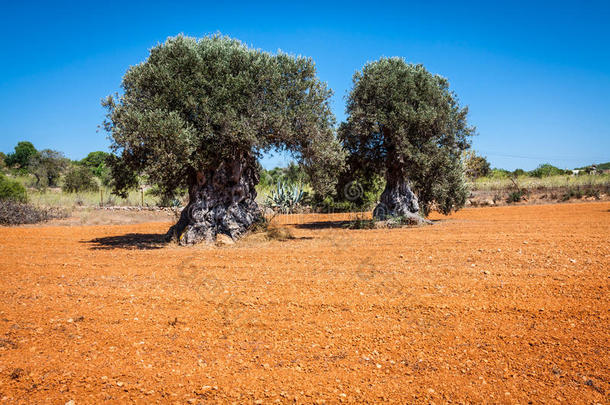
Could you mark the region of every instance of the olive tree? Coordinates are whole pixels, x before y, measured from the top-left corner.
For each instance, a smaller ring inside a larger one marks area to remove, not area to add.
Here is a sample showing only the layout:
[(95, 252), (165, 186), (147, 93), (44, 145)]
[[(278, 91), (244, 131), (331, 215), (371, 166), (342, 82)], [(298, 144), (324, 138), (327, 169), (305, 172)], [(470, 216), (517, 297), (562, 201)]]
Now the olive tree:
[(212, 241), (221, 233), (236, 238), (244, 234), (260, 217), (260, 209), (255, 201), (259, 172), (257, 160), (263, 153), (274, 150), (290, 151), (308, 172), (314, 188), (321, 193), (332, 189), (334, 176), (343, 166), (343, 151), (333, 131), (334, 119), (329, 106), (330, 90), (316, 76), (315, 65), (311, 59), (280, 53), (273, 54), (250, 48), (237, 40), (218, 35), (198, 39), (182, 36), (173, 37), (151, 49), (148, 58), (142, 63), (131, 67), (123, 77), (121, 93), (102, 101), (108, 112), (104, 125), (110, 136), (114, 158), (109, 159), (115, 191), (123, 195), (135, 182), (138, 175), (142, 175), (167, 195), (173, 195), (181, 189), (188, 189), (189, 201), (179, 220), (168, 232), (168, 236), (177, 238), (181, 244), (190, 244), (205, 240)]
[(469, 139), (475, 130), (467, 124), (467, 108), (461, 107), (455, 94), (449, 90), (449, 83), (445, 78), (430, 73), (421, 65), (408, 64), (401, 58), (383, 58), (377, 61), (366, 64), (361, 71), (354, 73), (353, 87), (348, 96), (347, 111), (347, 121), (340, 126), (339, 136), (350, 155), (348, 160), (353, 172), (385, 175), (386, 184), (378, 205), (374, 211), (374, 216), (381, 219), (391, 216), (406, 217), (416, 222), (421, 222), (433, 205), (443, 213), (447, 213), (464, 205), (467, 193), (461, 158), (463, 151), (469, 148)]

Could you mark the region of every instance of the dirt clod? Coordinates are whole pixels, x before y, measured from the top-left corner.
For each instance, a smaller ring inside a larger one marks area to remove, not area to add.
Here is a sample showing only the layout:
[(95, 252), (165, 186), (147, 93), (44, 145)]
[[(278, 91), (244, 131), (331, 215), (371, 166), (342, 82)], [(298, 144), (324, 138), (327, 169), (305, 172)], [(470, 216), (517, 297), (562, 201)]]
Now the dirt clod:
[(15, 368), (10, 374), (10, 379), (14, 380), (18, 380), (19, 379), (25, 375), (25, 371), (24, 370), (20, 368)]

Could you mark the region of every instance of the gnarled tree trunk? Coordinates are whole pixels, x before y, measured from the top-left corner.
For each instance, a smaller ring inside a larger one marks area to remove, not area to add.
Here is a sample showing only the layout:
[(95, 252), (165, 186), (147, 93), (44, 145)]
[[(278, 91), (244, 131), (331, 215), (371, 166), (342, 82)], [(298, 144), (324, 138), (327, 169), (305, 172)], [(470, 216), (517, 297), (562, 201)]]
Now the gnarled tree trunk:
[(209, 243), (215, 241), (217, 235), (223, 234), (235, 239), (239, 238), (256, 222), (261, 219), (261, 212), (255, 200), (257, 194), (255, 188), (259, 180), (259, 176), (255, 159), (251, 156), (241, 156), (231, 160), (225, 161), (216, 169), (197, 172), (190, 181), (189, 194), (189, 203), (182, 212), (179, 221), (168, 230), (167, 237), (175, 239), (182, 245), (189, 245), (204, 241)]
[(392, 217), (399, 217), (412, 223), (419, 224), (427, 222), (419, 213), (419, 206), (417, 197), (410, 188), (408, 182), (405, 180), (400, 171), (392, 171), (388, 170), (386, 181), (386, 186), (380, 198), (380, 202), (373, 211), (374, 218), (382, 221)]

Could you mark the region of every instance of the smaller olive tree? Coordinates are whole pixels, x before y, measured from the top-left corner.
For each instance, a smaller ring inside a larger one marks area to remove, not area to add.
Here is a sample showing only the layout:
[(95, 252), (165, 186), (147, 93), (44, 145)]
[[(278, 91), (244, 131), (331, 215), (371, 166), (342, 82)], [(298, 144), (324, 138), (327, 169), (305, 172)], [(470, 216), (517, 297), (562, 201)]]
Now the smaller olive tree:
[(9, 200), (20, 202), (27, 202), (27, 193), (25, 188), (22, 184), (15, 180), (12, 180), (0, 173), (0, 201)]
[(430, 73), (421, 65), (408, 64), (401, 58), (383, 58), (364, 66), (363, 71), (356, 72), (353, 79), (353, 87), (348, 97), (347, 111), (348, 119), (340, 127), (339, 136), (349, 153), (350, 170), (354, 172), (385, 175), (386, 185), (374, 213), (375, 217), (383, 219), (388, 216), (406, 217), (417, 222), (421, 222), (420, 211), (424, 215), (428, 214), (433, 205), (441, 212), (447, 213), (464, 205), (467, 195), (462, 159), (462, 152), (469, 148), (469, 138), (475, 130), (467, 124), (467, 108), (460, 107), (456, 95), (450, 90), (447, 79)]

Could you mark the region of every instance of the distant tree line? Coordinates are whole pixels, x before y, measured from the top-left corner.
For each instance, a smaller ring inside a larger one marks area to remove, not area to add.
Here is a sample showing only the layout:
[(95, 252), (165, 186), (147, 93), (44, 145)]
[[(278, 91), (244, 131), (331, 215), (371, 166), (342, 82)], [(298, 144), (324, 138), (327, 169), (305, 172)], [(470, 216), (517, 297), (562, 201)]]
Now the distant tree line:
[[(14, 148), (14, 152), (6, 154), (0, 151), (0, 170), (18, 175), (31, 175), (35, 180), (33, 186), (39, 189), (61, 187), (64, 192), (72, 193), (97, 190), (99, 186), (112, 187), (113, 183), (109, 166), (112, 154), (102, 151), (91, 152), (82, 160), (70, 160), (61, 152), (50, 149), (37, 150), (31, 142), (21, 140)], [(370, 208), (378, 201), (385, 186), (386, 178), (378, 174), (373, 175), (365, 173), (365, 168), (357, 169), (354, 164), (349, 164), (355, 168), (347, 178), (351, 181), (356, 181), (361, 189), (361, 193), (354, 198), (347, 198), (343, 189), (347, 182), (340, 176), (336, 190), (317, 199), (305, 191), (303, 203), (316, 203), (338, 210), (363, 209)], [(464, 174), (470, 181), (482, 178), (495, 179), (504, 179), (512, 177), (531, 177), (542, 178), (551, 176), (594, 173), (610, 169), (610, 162), (582, 167), (571, 170), (564, 170), (547, 163), (542, 164), (530, 171), (519, 169), (511, 171), (499, 168), (492, 168), (486, 157), (479, 155), (474, 150), (466, 150), (462, 156)], [(268, 170), (258, 164), (259, 178), (259, 187), (264, 190), (276, 187), (279, 183), (311, 190), (309, 174), (302, 165), (292, 161), (285, 167), (276, 167)], [(25, 201), (27, 194), (22, 184), (5, 176), (0, 173), (0, 199), (10, 197), (19, 201)], [(163, 193), (155, 186), (149, 188), (148, 194), (160, 197), (160, 205), (176, 205), (175, 199), (164, 199)], [(137, 181), (142, 185), (147, 185), (147, 179), (143, 177)]]
[(469, 150), (463, 155), (466, 176), (472, 180), (486, 177), (492, 179), (500, 179), (512, 177), (532, 177), (541, 178), (553, 176), (581, 174), (594, 174), (610, 168), (610, 162), (596, 165), (591, 165), (574, 169), (574, 170), (559, 168), (548, 163), (541, 164), (531, 171), (526, 171), (519, 168), (512, 171), (499, 168), (491, 168), (489, 163), (485, 157), (476, 154), (476, 152)]
[[(37, 150), (30, 141), (20, 141), (14, 148), (14, 152), (6, 154), (0, 154), (0, 168), (16, 176), (21, 175), (31, 175), (35, 179), (33, 187), (41, 189), (61, 187), (63, 191), (68, 192), (96, 191), (100, 185), (109, 186), (111, 182), (107, 162), (111, 155), (107, 152), (99, 151), (89, 153), (83, 160), (75, 161), (66, 158), (62, 152), (50, 149)], [(15, 188), (15, 181), (11, 181), (11, 188)], [(3, 176), (5, 183), (10, 180)]]

